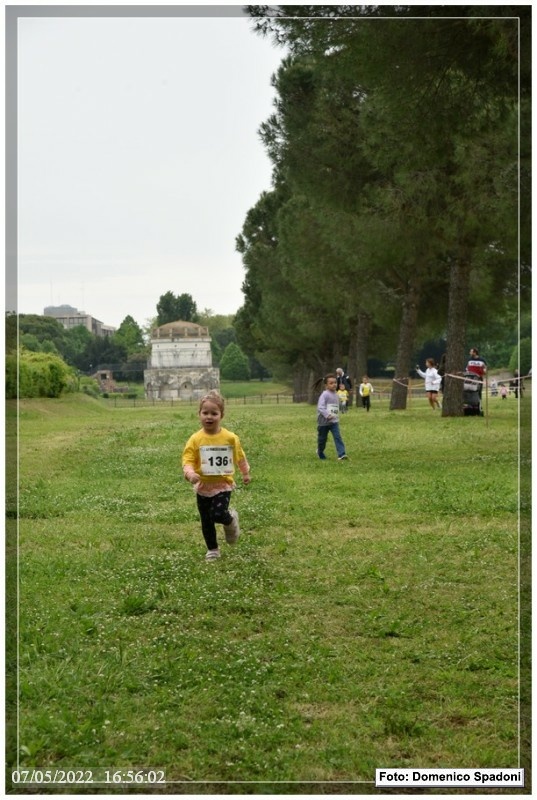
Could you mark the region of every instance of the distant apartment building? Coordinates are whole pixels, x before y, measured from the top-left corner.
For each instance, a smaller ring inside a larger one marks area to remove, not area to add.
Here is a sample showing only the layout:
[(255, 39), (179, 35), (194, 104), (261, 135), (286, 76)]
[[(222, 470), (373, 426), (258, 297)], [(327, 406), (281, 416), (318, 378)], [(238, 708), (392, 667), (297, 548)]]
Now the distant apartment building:
[(90, 333), (100, 337), (109, 336), (115, 332), (116, 328), (103, 323), (85, 312), (68, 305), (62, 305), (60, 306), (49, 306), (44, 308), (44, 316), (53, 317), (67, 329), (71, 329), (82, 324)]

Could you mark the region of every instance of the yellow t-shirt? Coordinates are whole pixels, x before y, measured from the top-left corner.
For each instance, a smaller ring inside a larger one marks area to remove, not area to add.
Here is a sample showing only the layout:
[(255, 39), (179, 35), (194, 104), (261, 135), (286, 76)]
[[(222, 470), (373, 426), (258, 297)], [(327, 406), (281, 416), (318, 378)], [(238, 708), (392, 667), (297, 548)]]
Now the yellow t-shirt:
[(207, 434), (202, 428), (190, 437), (185, 446), (182, 457), (182, 465), (184, 474), (191, 470), (201, 476), (201, 482), (196, 485), (195, 490), (200, 494), (210, 496), (222, 491), (229, 491), (235, 487), (234, 476), (235, 468), (238, 467), (243, 475), (249, 472), (249, 466), (247, 461), (238, 436), (222, 427), (217, 434)]

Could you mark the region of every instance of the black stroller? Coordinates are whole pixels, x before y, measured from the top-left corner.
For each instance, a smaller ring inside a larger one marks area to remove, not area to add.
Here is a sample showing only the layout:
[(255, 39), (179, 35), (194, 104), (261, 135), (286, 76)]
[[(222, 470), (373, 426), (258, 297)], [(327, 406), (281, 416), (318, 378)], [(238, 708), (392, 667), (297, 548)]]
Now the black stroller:
[(463, 411), (465, 416), (484, 415), (481, 405), (481, 392), (483, 384), (482, 379), (474, 373), (465, 372), (463, 376), (464, 380), (463, 391)]

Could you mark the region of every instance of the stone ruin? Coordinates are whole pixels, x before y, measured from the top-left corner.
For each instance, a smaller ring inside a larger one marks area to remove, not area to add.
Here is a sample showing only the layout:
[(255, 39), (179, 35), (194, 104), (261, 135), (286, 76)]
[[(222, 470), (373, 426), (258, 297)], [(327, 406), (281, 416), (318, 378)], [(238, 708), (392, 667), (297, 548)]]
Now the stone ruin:
[(213, 389), (219, 389), (220, 381), (219, 369), (212, 366), (211, 338), (207, 328), (191, 322), (177, 321), (165, 324), (153, 330), (151, 336), (151, 354), (144, 375), (145, 395), (147, 399), (158, 400), (195, 400)]

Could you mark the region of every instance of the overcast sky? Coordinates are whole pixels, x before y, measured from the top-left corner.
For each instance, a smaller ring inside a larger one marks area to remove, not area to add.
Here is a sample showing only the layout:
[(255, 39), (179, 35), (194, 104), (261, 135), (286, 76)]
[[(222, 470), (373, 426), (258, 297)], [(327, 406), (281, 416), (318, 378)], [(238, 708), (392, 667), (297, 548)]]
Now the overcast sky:
[(165, 291), (191, 294), (201, 312), (207, 307), (217, 314), (234, 314), (243, 303), (241, 286), (245, 274), (235, 244), (246, 214), (263, 191), (271, 189), (271, 165), (258, 135), (259, 126), (273, 112), (271, 77), (286, 54), (252, 31), (252, 21), (246, 18), (220, 16), (209, 18), (170, 17), (166, 18), (20, 18), (18, 22), (18, 311), (41, 314), (47, 305), (71, 304), (109, 325), (118, 326), (129, 313), (141, 326), (156, 315), (156, 302)]

